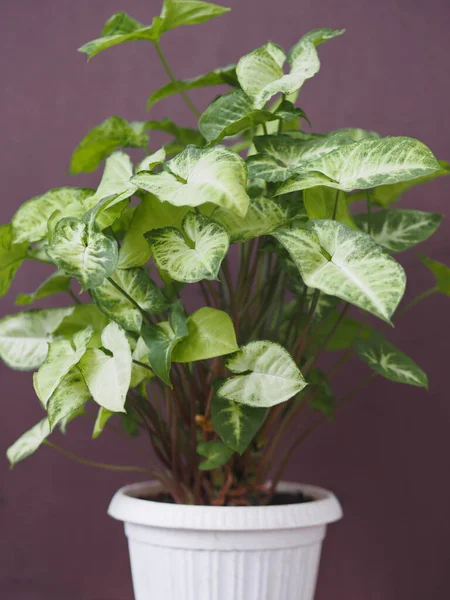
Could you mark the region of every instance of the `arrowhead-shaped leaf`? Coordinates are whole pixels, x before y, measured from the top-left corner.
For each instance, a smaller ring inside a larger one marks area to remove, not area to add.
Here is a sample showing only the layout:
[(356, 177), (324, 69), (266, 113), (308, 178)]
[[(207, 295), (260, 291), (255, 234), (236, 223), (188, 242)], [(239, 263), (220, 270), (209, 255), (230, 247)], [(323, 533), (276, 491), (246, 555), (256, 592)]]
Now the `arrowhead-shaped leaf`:
[(420, 258), (424, 265), (432, 272), (436, 279), (436, 290), (450, 297), (450, 268), (443, 264), (437, 261), (435, 261), (423, 255), (420, 255)]
[(179, 80), (175, 83), (171, 82), (151, 94), (147, 103), (147, 108), (149, 108), (166, 97), (179, 93), (181, 91), (187, 91), (199, 88), (226, 84), (234, 87), (238, 86), (236, 75), (236, 70), (235, 65), (229, 65), (225, 67), (216, 69), (204, 75), (189, 79)]
[(44, 362), (48, 351), (48, 344), (53, 341), (52, 335), (66, 316), (72, 314), (73, 307), (57, 309), (32, 310), (7, 316), (0, 320), (0, 358), (10, 367), (17, 370), (35, 370)]
[[(117, 269), (112, 278), (144, 311), (151, 313), (159, 313), (167, 307), (167, 301), (159, 287), (146, 274), (144, 269)], [(91, 291), (93, 298), (101, 311), (128, 331), (139, 333), (142, 323), (142, 314), (110, 281), (104, 281), (104, 283)]]
[(187, 320), (181, 302), (178, 301), (171, 305), (169, 312), (169, 322), (159, 323), (158, 325), (144, 324), (142, 328), (142, 336), (148, 348), (148, 357), (150, 365), (156, 375), (169, 386), (171, 386), (170, 375), (170, 370), (173, 350), (180, 341), (189, 335), (189, 330), (187, 324)]
[(233, 324), (229, 316), (223, 311), (207, 307), (203, 307), (193, 313), (188, 319), (187, 323), (189, 332), (188, 336), (179, 343), (174, 350), (172, 356), (172, 362), (187, 363), (207, 359), (232, 353), (238, 350), (234, 328)]
[(212, 441), (200, 442), (197, 446), (197, 450), (198, 454), (206, 458), (206, 460), (200, 463), (199, 468), (201, 471), (212, 470), (217, 468), (227, 463), (233, 454), (233, 450), (226, 445), (222, 440), (213, 440)]
[(388, 137), (379, 139), (365, 139), (361, 141), (346, 145), (304, 165), (297, 174), (279, 186), (276, 195), (322, 185), (346, 191), (372, 188), (380, 185), (410, 180), (433, 173), (440, 170), (440, 166), (433, 154), (424, 144), (415, 139), (403, 137)]
[[(129, 181), (133, 174), (133, 166), (130, 157), (126, 154), (122, 152), (114, 152), (106, 161), (103, 175), (99, 186), (94, 196), (91, 200), (92, 205), (97, 203), (107, 198), (111, 198), (111, 201), (105, 204), (100, 217), (104, 216), (104, 212), (111, 212), (111, 209), (134, 194), (138, 187)], [(102, 228), (112, 223), (110, 218), (108, 223), (101, 223)]]
[(88, 349), (80, 361), (79, 366), (93, 399), (102, 407), (115, 412), (125, 412), (124, 407), (131, 379), (132, 363), (131, 349), (124, 330), (112, 321), (103, 331), (101, 337), (103, 347), (108, 350), (109, 354), (99, 349)]
[(55, 341), (50, 344), (47, 356), (45, 360), (34, 375), (33, 379), (35, 391), (44, 406), (47, 406), (47, 402), (62, 380), (68, 373), (79, 361), (85, 352), (93, 333), (93, 328), (89, 327), (76, 333), (70, 341), (64, 339)]
[(221, 263), (228, 251), (229, 245), (229, 235), (223, 227), (205, 216), (190, 212), (184, 217), (182, 225), (182, 232), (174, 228), (166, 228), (151, 231), (145, 235), (153, 253), (153, 258), (158, 268), (167, 272), (171, 278), (177, 281), (189, 283), (197, 282), (205, 279), (210, 280), (217, 279)]
[(278, 93), (288, 95), (298, 91), (306, 80), (314, 76), (320, 70), (320, 63), (317, 52), (316, 46), (343, 33), (344, 30), (321, 29), (313, 31), (303, 36), (291, 50), (287, 58), (290, 66), (290, 74), (285, 74), (283, 68), (286, 58), (284, 51), (278, 46), (270, 42), (241, 58), (237, 65), (236, 71), (240, 85), (253, 102), (255, 108), (263, 108), (269, 99)]
[(72, 367), (68, 373), (63, 377), (47, 402), (47, 409), (50, 426), (52, 431), (59, 423), (65, 423), (67, 418), (81, 409), (91, 397), (90, 393), (78, 365)]
[(164, 0), (161, 16), (163, 20), (163, 31), (168, 31), (180, 26), (187, 25), (199, 24), (219, 16), (231, 10), (230, 8), (225, 7), (215, 4), (198, 0)]
[(389, 322), (391, 317), (403, 295), (407, 278), (401, 266), (388, 255), (366, 234), (352, 230), (337, 221), (320, 220), (309, 222), (308, 229), (297, 227), (279, 229), (274, 235), (288, 251), (297, 266), (306, 285), (351, 303)]
[(100, 163), (112, 153), (119, 148), (136, 147), (145, 147), (149, 142), (149, 138), (145, 131), (145, 123), (129, 122), (117, 116), (112, 116), (89, 131), (79, 144), (72, 155), (70, 169), (72, 174), (84, 172), (90, 172), (96, 170)]
[(62, 292), (67, 292), (70, 288), (71, 276), (67, 275), (61, 271), (56, 271), (49, 276), (33, 293), (27, 294), (22, 293), (17, 296), (16, 303), (18, 305), (28, 305), (40, 299)]
[(17, 271), (27, 255), (28, 243), (13, 243), (12, 226), (8, 224), (0, 226), (0, 297), (7, 293)]
[[(415, 210), (402, 209), (374, 211), (370, 216), (370, 234), (378, 244), (390, 252), (397, 253), (408, 249), (416, 245), (430, 237), (438, 228), (443, 217), (441, 214), (424, 212)], [(362, 230), (368, 232), (369, 228), (369, 216), (366, 214), (359, 214), (354, 217), (357, 224)]]
[(227, 380), (222, 384), (218, 391), (218, 396), (240, 403), (256, 407), (270, 407), (286, 401), (302, 390), (307, 384), (292, 357), (281, 345), (268, 341), (255, 341), (243, 346), (239, 351), (225, 359), (225, 364), (227, 368), (238, 375)]
[(160, 173), (140, 173), (134, 176), (131, 181), (135, 185), (153, 194), (162, 201), (166, 201), (176, 206), (199, 206), (206, 203), (213, 203), (244, 216), (247, 210), (249, 199), (246, 191), (247, 179), (247, 173), (245, 163), (241, 157), (223, 146), (202, 149), (190, 146), (165, 165), (166, 169)]
[(51, 244), (47, 248), (47, 253), (57, 266), (68, 274), (77, 278), (85, 289), (95, 288), (114, 272), (118, 258), (118, 252), (117, 243), (97, 230), (95, 226), (90, 225), (74, 217), (67, 217), (58, 222), (54, 231)]
[(47, 418), (45, 418), (25, 433), (11, 446), (7, 449), (7, 457), (11, 466), (12, 467), (35, 452), (50, 434), (50, 426)]
[(265, 420), (267, 410), (263, 408), (257, 408), (249, 406), (219, 397), (215, 394), (212, 400), (211, 412), (213, 427), (216, 432), (222, 439), (228, 447), (241, 454), (245, 451)]
[(28, 242), (33, 243), (46, 239), (48, 235), (48, 223), (51, 217), (54, 213), (58, 213), (61, 217), (75, 217), (82, 218), (87, 211), (93, 206), (90, 200), (94, 194), (94, 190), (83, 188), (59, 188), (48, 191), (47, 193), (29, 200), (22, 205), (15, 214), (12, 221), (13, 235), (13, 239), (14, 243)]
[(412, 359), (398, 349), (379, 334), (375, 333), (370, 339), (358, 339), (355, 344), (355, 348), (357, 353), (362, 360), (367, 363), (369, 367), (384, 377), (398, 383), (403, 383), (420, 387), (428, 388), (428, 380), (426, 375)]

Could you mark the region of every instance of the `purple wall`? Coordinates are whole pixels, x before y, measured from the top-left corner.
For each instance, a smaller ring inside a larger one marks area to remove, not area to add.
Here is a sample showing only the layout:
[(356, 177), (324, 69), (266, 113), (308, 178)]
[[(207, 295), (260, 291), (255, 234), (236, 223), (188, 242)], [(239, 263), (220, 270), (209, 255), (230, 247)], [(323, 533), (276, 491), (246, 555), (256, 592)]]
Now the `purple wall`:
[[(450, 407), (445, 369), (448, 363), (448, 298), (434, 297), (401, 319), (390, 338), (414, 357), (430, 376), (430, 392), (379, 381), (337, 417), (336, 423), (321, 430), (305, 444), (291, 468), (290, 477), (330, 487), (340, 496), (346, 513), (344, 520), (329, 530), (316, 600), (447, 600), (450, 596), (450, 481), (448, 473)], [(347, 34), (320, 47), (324, 67), (319, 75), (305, 86), (301, 103), (318, 131), (356, 125), (386, 134), (415, 136), (431, 146), (439, 158), (450, 159), (449, 131), (450, 81), (448, 74), (450, 4), (445, 0), (277, 0), (229, 0), (235, 11), (212, 23), (168, 34), (165, 44), (168, 56), (180, 77), (189, 77), (229, 63), (270, 38), (289, 48), (303, 32), (320, 27), (347, 27)], [(72, 178), (65, 174), (71, 152), (86, 131), (114, 113), (132, 119), (146, 119), (145, 96), (167, 81), (151, 46), (141, 42), (113, 49), (87, 63), (75, 48), (96, 36), (109, 14), (122, 8), (145, 23), (159, 11), (159, 0), (58, 0), (2, 0), (0, 10), (0, 45), (2, 169), (1, 222), (7, 222), (22, 201), (59, 185), (95, 185), (96, 176)], [(109, 500), (118, 485), (134, 479), (75, 466), (46, 448), (9, 473), (5, 459), (0, 459), (0, 598), (7, 600), (126, 600), (132, 599), (126, 546), (121, 527), (104, 514)], [(0, 455), (14, 439), (42, 416), (28, 375), (10, 371), (1, 365)], [(133, 450), (107, 437), (91, 443), (88, 428), (75, 423), (65, 445), (76, 452), (110, 462), (133, 463)], [(408, 206), (447, 213), (449, 181), (440, 181), (408, 194)], [(14, 311), (14, 293), (33, 290), (41, 275), (31, 265), (22, 269), (9, 296), (1, 301), (0, 315)], [(449, 224), (445, 221), (439, 233), (422, 250), (434, 258), (450, 264)], [(154, 109), (152, 119), (170, 115), (180, 123), (192, 123), (178, 98)], [(407, 290), (408, 297), (432, 284), (430, 275), (418, 265)], [(415, 251), (400, 256), (407, 269), (417, 265)], [(194, 96), (203, 106), (205, 95)]]

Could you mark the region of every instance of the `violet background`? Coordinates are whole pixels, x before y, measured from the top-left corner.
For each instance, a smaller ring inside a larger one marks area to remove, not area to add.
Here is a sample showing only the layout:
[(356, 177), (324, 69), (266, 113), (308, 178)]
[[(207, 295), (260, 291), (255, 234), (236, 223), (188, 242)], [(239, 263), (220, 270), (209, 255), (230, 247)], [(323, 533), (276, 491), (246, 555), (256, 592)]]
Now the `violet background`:
[[(430, 392), (377, 380), (367, 392), (307, 441), (292, 463), (289, 477), (333, 488), (343, 503), (346, 518), (328, 529), (316, 600), (444, 600), (450, 597), (450, 480), (448, 473), (450, 407), (447, 382), (449, 298), (434, 296), (400, 319), (389, 337), (429, 372)], [(302, 91), (300, 102), (318, 132), (354, 125), (386, 134), (414, 136), (429, 144), (439, 158), (450, 160), (449, 128), (450, 80), (448, 73), (450, 4), (445, 0), (277, 0), (228, 0), (234, 11), (210, 23), (168, 33), (163, 44), (178, 77), (189, 77), (229, 63), (270, 39), (289, 48), (304, 32), (318, 27), (347, 28), (347, 34), (320, 47), (323, 69)], [(145, 24), (160, 10), (160, 0), (2, 0), (0, 8), (1, 146), (1, 222), (8, 222), (21, 202), (54, 187), (65, 185), (96, 185), (99, 175), (72, 177), (66, 174), (71, 152), (89, 129), (114, 113), (133, 120), (170, 116), (179, 123), (194, 124), (181, 101), (175, 97), (145, 113), (145, 99), (167, 80), (150, 43), (131, 43), (105, 52), (88, 64), (76, 47), (97, 36), (109, 15), (123, 9)], [(7, 446), (42, 416), (32, 388), (31, 374), (11, 371), (1, 364), (0, 441), (0, 598), (11, 600), (132, 600), (126, 543), (121, 525), (105, 516), (109, 499), (118, 487), (137, 478), (82, 468), (45, 448), (10, 472), (3, 454)], [(107, 436), (91, 443), (89, 423), (74, 423), (65, 444), (72, 451), (101, 460), (126, 464), (135, 462), (131, 448)], [(407, 206), (447, 213), (450, 181), (442, 180), (407, 193)], [(29, 263), (21, 269), (9, 295), (1, 301), (1, 316), (15, 311), (14, 294), (34, 290), (44, 271)], [(411, 275), (406, 298), (432, 285), (432, 276), (417, 262), (415, 249), (399, 257)], [(435, 259), (450, 263), (449, 223), (445, 219), (438, 234), (420, 249)], [(339, 383), (343, 390), (365, 374), (364, 366), (354, 366)], [(217, 90), (193, 93), (192, 98), (203, 108)]]

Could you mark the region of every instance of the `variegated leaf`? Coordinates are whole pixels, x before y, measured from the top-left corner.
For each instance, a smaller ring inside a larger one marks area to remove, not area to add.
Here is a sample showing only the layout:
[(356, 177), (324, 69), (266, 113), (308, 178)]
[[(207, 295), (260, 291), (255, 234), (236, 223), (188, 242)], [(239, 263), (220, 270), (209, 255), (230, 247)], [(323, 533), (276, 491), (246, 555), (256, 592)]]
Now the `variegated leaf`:
[(281, 345), (268, 341), (255, 341), (243, 346), (239, 351), (225, 359), (225, 366), (233, 372), (240, 374), (226, 380), (219, 388), (218, 393), (220, 397), (250, 406), (267, 408), (286, 401), (302, 390), (307, 384), (292, 357)]
[(223, 14), (230, 11), (232, 9), (215, 4), (198, 0), (164, 0), (161, 15), (163, 22), (163, 31), (168, 31), (180, 26), (187, 25), (199, 24), (222, 15)]
[(36, 290), (35, 292), (27, 294), (22, 293), (17, 296), (16, 301), (16, 305), (28, 305), (40, 299), (62, 292), (66, 292), (70, 289), (71, 277), (63, 272), (58, 270), (50, 275)]
[(208, 307), (204, 307), (199, 309), (189, 316), (187, 322), (189, 333), (175, 348), (172, 355), (172, 362), (188, 363), (200, 360), (204, 360), (229, 354), (238, 350), (237, 342), (233, 324), (229, 316), (223, 311)]
[[(167, 307), (167, 301), (159, 287), (148, 277), (143, 269), (117, 269), (112, 278), (114, 282), (128, 294), (145, 311), (151, 313), (159, 313)], [(126, 330), (139, 333), (142, 323), (142, 314), (110, 281), (105, 282), (91, 291), (94, 300), (102, 312)]]
[(249, 200), (246, 190), (247, 180), (247, 172), (243, 159), (223, 146), (218, 146), (203, 149), (190, 146), (165, 165), (166, 170), (160, 173), (140, 173), (134, 176), (131, 181), (135, 185), (153, 194), (162, 201), (166, 201), (176, 206), (199, 206), (206, 203), (211, 203), (221, 206), (245, 217)]
[(91, 200), (92, 205), (106, 198), (111, 198), (110, 202), (106, 204), (102, 212), (106, 211), (110, 211), (112, 207), (129, 198), (134, 194), (138, 187), (129, 181), (133, 174), (133, 166), (130, 157), (126, 154), (122, 152), (114, 152), (106, 161), (102, 179), (98, 188), (94, 196)]
[(28, 243), (24, 242), (20, 243), (13, 243), (12, 228), (10, 224), (0, 225), (0, 296), (5, 295), (8, 291), (16, 273), (27, 255)]
[(79, 280), (84, 289), (95, 288), (114, 272), (117, 263), (118, 255), (117, 243), (97, 230), (95, 226), (91, 226), (80, 220), (73, 217), (69, 217), (60, 220), (55, 227), (51, 244), (47, 247), (47, 253), (60, 269)]
[(207, 459), (200, 463), (199, 468), (202, 471), (212, 470), (220, 467), (228, 462), (233, 454), (233, 450), (226, 445), (222, 440), (214, 440), (197, 443), (197, 453)]
[(11, 446), (7, 449), (7, 457), (11, 466), (12, 467), (35, 452), (50, 434), (50, 426), (47, 418), (45, 418), (25, 433)]
[(420, 243), (430, 237), (438, 228), (443, 217), (441, 214), (424, 212), (416, 210), (400, 209), (395, 209), (391, 210), (384, 210), (373, 212), (370, 216), (366, 214), (359, 214), (355, 216), (355, 220), (358, 226), (366, 232), (369, 232), (369, 222), (370, 224), (370, 234), (378, 244), (390, 252), (397, 253), (408, 249)]
[(200, 281), (204, 279), (212, 280), (217, 278), (221, 263), (227, 253), (229, 246), (229, 236), (225, 229), (220, 225), (202, 215), (194, 213), (188, 213), (184, 218), (182, 224), (182, 232), (174, 228), (166, 228), (151, 231), (145, 235), (153, 253), (153, 258), (158, 268), (167, 272), (171, 278), (177, 281), (189, 283)]
[(286, 56), (283, 50), (277, 45), (270, 42), (241, 58), (237, 65), (236, 71), (239, 82), (244, 91), (252, 100), (255, 107), (260, 109), (264, 107), (268, 100), (278, 93), (288, 95), (298, 91), (306, 80), (314, 76), (320, 70), (320, 63), (317, 52), (316, 47), (327, 40), (342, 34), (343, 30), (320, 29), (310, 32), (302, 37), (296, 45), (291, 49), (287, 58), (290, 66), (290, 74), (285, 74), (283, 68)]
[(245, 451), (265, 420), (267, 410), (263, 408), (257, 408), (245, 405), (234, 401), (219, 397), (215, 394), (212, 400), (211, 410), (212, 422), (214, 429), (228, 447), (241, 454)]
[(117, 116), (112, 116), (89, 131), (79, 144), (72, 155), (70, 169), (73, 174), (94, 171), (100, 164), (105, 159), (113, 152), (119, 148), (136, 147), (146, 147), (149, 141), (149, 138), (144, 129), (145, 123), (133, 122), (129, 122)]
[(153, 377), (153, 373), (150, 369), (150, 365), (148, 358), (148, 349), (142, 337), (139, 337), (132, 354), (133, 361), (138, 361), (138, 362), (148, 366), (149, 368), (146, 368), (133, 362), (130, 387), (136, 387), (144, 381)]
[(189, 79), (179, 80), (175, 83), (171, 82), (152, 93), (147, 102), (147, 108), (149, 108), (158, 102), (169, 96), (179, 93), (181, 90), (186, 91), (199, 88), (226, 84), (234, 87), (238, 86), (236, 75), (236, 69), (235, 65), (229, 65), (225, 67), (216, 69), (204, 75)]
[(56, 309), (32, 310), (4, 317), (0, 322), (0, 358), (10, 367), (17, 370), (35, 370), (43, 363), (47, 355), (49, 343), (53, 341), (53, 334), (65, 317), (72, 313), (73, 307)]
[(33, 243), (46, 239), (48, 235), (48, 223), (51, 217), (54, 213), (58, 213), (60, 219), (64, 217), (76, 217), (80, 218), (93, 206), (90, 200), (93, 196), (95, 191), (85, 188), (70, 188), (66, 187), (51, 190), (45, 194), (36, 197), (22, 204), (12, 219), (13, 237), (14, 243), (28, 242)]
[(66, 423), (67, 418), (81, 409), (86, 403), (90, 399), (91, 395), (78, 365), (74, 365), (60, 381), (47, 402), (47, 410), (50, 426), (52, 431), (59, 423)]
[(358, 339), (355, 344), (356, 351), (361, 359), (368, 364), (368, 366), (382, 376), (395, 382), (428, 388), (428, 379), (426, 375), (412, 359), (398, 349), (379, 334), (378, 333), (373, 335), (370, 339)]
[(306, 285), (356, 305), (388, 322), (402, 297), (405, 289), (406, 277), (402, 268), (393, 258), (388, 255), (366, 234), (352, 230), (337, 221), (320, 220), (309, 222), (308, 228), (293, 227), (280, 229), (273, 234), (276, 238), (288, 251), (297, 266)]
[(67, 373), (77, 364), (85, 352), (94, 330), (90, 327), (75, 333), (71, 341), (64, 339), (55, 341), (50, 343), (48, 353), (45, 360), (34, 375), (33, 380), (36, 393), (44, 406), (46, 406), (49, 399)]
[(361, 141), (346, 145), (304, 165), (297, 174), (280, 185), (275, 195), (322, 185), (346, 191), (372, 188), (380, 185), (411, 180), (421, 176), (429, 175), (440, 170), (440, 166), (433, 154), (424, 144), (415, 139), (403, 137), (388, 137), (379, 139), (365, 139)]
[(124, 406), (131, 379), (132, 365), (131, 349), (124, 330), (112, 321), (103, 331), (101, 337), (103, 347), (108, 350), (109, 354), (100, 349), (88, 349), (80, 361), (79, 366), (93, 399), (102, 407), (115, 412), (125, 412)]
[(137, 165), (135, 170), (137, 174), (142, 171), (152, 171), (155, 167), (160, 165), (164, 163), (167, 157), (165, 148), (162, 148), (157, 151), (147, 156)]

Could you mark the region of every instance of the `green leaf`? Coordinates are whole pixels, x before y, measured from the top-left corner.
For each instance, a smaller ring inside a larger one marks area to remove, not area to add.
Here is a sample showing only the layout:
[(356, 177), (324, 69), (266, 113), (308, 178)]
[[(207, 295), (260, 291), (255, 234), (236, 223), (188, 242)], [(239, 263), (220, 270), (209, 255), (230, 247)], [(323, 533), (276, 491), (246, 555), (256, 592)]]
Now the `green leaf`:
[(268, 122), (281, 119), (270, 111), (255, 109), (251, 100), (242, 90), (238, 90), (226, 95), (221, 96), (211, 103), (199, 119), (199, 129), (203, 135), (210, 144), (214, 144), (227, 137), (236, 135), (247, 129), (253, 128)]
[(245, 451), (265, 420), (267, 410), (263, 408), (257, 408), (249, 406), (219, 397), (216, 393), (213, 397), (211, 407), (212, 423), (215, 431), (222, 439), (229, 448), (241, 454)]
[(405, 137), (388, 137), (379, 139), (365, 139), (361, 141), (346, 145), (304, 165), (301, 171), (279, 186), (275, 195), (322, 185), (346, 191), (371, 188), (379, 185), (411, 180), (424, 175), (429, 175), (440, 169), (440, 165), (427, 147), (417, 140)]
[(277, 93), (288, 95), (298, 91), (306, 80), (314, 76), (320, 70), (320, 63), (317, 52), (316, 46), (343, 33), (344, 30), (321, 29), (310, 32), (302, 37), (299, 41), (291, 50), (287, 58), (290, 66), (290, 74), (285, 74), (283, 68), (286, 58), (284, 51), (277, 45), (271, 42), (242, 57), (238, 62), (236, 70), (238, 79), (242, 88), (251, 99), (256, 108), (261, 108)]
[(83, 407), (90, 398), (91, 395), (80, 370), (78, 366), (74, 366), (61, 380), (52, 395), (49, 399), (47, 405), (48, 418), (52, 431), (58, 423), (65, 422), (68, 417)]
[(199, 131), (195, 129), (177, 126), (172, 120), (166, 118), (160, 121), (150, 120), (145, 123), (145, 128), (148, 129), (159, 131), (172, 135), (184, 146), (191, 144), (198, 146), (201, 146), (205, 145), (205, 139)]
[(111, 417), (115, 414), (114, 412), (104, 408), (105, 407), (100, 406), (98, 412), (96, 420), (94, 426), (92, 437), (94, 439), (98, 438), (103, 431), (107, 423)]
[[(370, 216), (370, 234), (378, 244), (390, 252), (396, 253), (406, 250), (416, 245), (429, 238), (438, 228), (443, 217), (441, 214), (424, 212), (416, 210), (400, 209), (374, 211)], [(366, 214), (357, 214), (355, 218), (356, 223), (363, 231), (368, 232), (369, 228), (369, 216)]]
[(90, 200), (93, 196), (94, 190), (83, 188), (70, 188), (66, 187), (53, 189), (45, 194), (36, 197), (22, 204), (12, 219), (13, 237), (14, 243), (28, 242), (33, 243), (46, 239), (48, 235), (48, 223), (51, 216), (58, 211), (61, 217), (76, 217), (81, 218), (92, 206)]
[[(117, 269), (112, 278), (143, 310), (149, 313), (159, 313), (167, 307), (167, 302), (160, 288), (148, 277), (143, 269)], [(108, 281), (105, 282), (91, 291), (92, 297), (102, 312), (126, 330), (139, 333), (142, 323), (142, 314), (115, 286)]]
[(169, 313), (169, 322), (161, 323), (154, 325), (145, 322), (142, 328), (142, 336), (148, 348), (148, 359), (151, 367), (156, 375), (169, 386), (171, 386), (170, 375), (170, 370), (172, 359), (172, 353), (178, 343), (189, 335), (189, 331), (185, 314), (181, 302), (177, 301), (170, 306)]
[(282, 228), (273, 234), (276, 238), (288, 251), (297, 266), (306, 285), (349, 302), (379, 317), (389, 323), (391, 317), (403, 295), (407, 278), (401, 266), (388, 255), (366, 234), (352, 230), (337, 221), (320, 220), (308, 222), (307, 229), (298, 227)]
[(190, 206), (195, 207), (207, 203), (216, 204), (245, 217), (249, 200), (246, 190), (247, 182), (247, 174), (245, 163), (241, 157), (223, 146), (216, 146), (212, 148), (198, 148), (190, 146), (165, 165), (166, 170), (159, 173), (140, 173), (131, 178), (133, 184), (153, 194), (162, 201), (166, 201), (176, 206)]
[(54, 332), (55, 337), (61, 336), (70, 341), (76, 333), (88, 327), (92, 328), (94, 333), (88, 346), (100, 345), (100, 334), (109, 321), (94, 303), (84, 303), (73, 306), (70, 314), (64, 317), (60, 324)]
[(27, 294), (19, 294), (16, 299), (16, 305), (28, 305), (40, 299), (45, 298), (58, 293), (66, 292), (70, 289), (71, 277), (63, 272), (58, 270), (53, 273), (37, 288), (35, 292)]
[(7, 449), (7, 457), (11, 466), (12, 467), (35, 452), (50, 434), (50, 426), (47, 418), (45, 418), (25, 433), (11, 446)]
[(66, 316), (70, 315), (73, 310), (72, 306), (67, 308), (36, 310), (32, 310), (7, 316), (0, 320), (0, 358), (10, 367), (17, 370), (35, 370), (43, 363), (47, 355), (49, 343), (53, 341), (53, 333), (58, 327)]
[(97, 169), (101, 162), (113, 152), (119, 148), (136, 147), (145, 147), (149, 142), (149, 138), (145, 131), (145, 123), (131, 123), (117, 116), (112, 116), (89, 131), (79, 144), (72, 155), (70, 169), (72, 174), (84, 172), (91, 172)]
[[(340, 323), (336, 331), (326, 345), (327, 351), (336, 351), (345, 350), (351, 347), (356, 340), (360, 338), (367, 338), (371, 336), (373, 330), (370, 326), (357, 320), (345, 317)], [(331, 332), (336, 322), (337, 315), (335, 310), (320, 322), (320, 329), (317, 335), (316, 339), (318, 343), (326, 339)]]
[(233, 454), (233, 450), (226, 445), (222, 440), (214, 440), (212, 441), (200, 442), (197, 446), (197, 450), (198, 454), (206, 458), (206, 460), (200, 463), (199, 468), (202, 471), (212, 470), (221, 467), (229, 461)]
[(436, 286), (438, 291), (450, 297), (450, 268), (443, 264), (437, 261), (435, 261), (423, 255), (420, 255), (420, 258), (424, 265), (432, 272), (436, 279)]
[[(149, 369), (133, 363), (130, 387), (136, 387), (144, 381), (153, 377), (153, 373)], [(142, 337), (139, 337), (132, 354), (132, 359), (149, 366), (150, 368), (150, 364), (148, 358), (148, 349)]]
[(237, 81), (235, 65), (229, 65), (225, 67), (216, 69), (204, 75), (189, 79), (179, 80), (175, 83), (171, 82), (151, 94), (147, 103), (147, 108), (149, 108), (166, 97), (179, 93), (181, 91), (187, 91), (199, 88), (226, 84), (235, 87), (239, 85)]
[(303, 191), (303, 200), (309, 219), (334, 219), (344, 224), (353, 229), (358, 229), (357, 225), (349, 210), (347, 195), (343, 192), (322, 186), (313, 188)]
[(101, 337), (103, 347), (110, 352), (108, 354), (100, 349), (88, 349), (80, 361), (79, 366), (93, 399), (102, 407), (114, 412), (125, 412), (124, 406), (131, 379), (132, 363), (131, 349), (124, 330), (112, 321), (103, 331)]
[(189, 316), (187, 323), (189, 332), (187, 337), (181, 341), (174, 350), (172, 356), (172, 362), (187, 363), (225, 355), (237, 351), (238, 347), (233, 324), (229, 316), (223, 311), (207, 307), (202, 307)]
[(292, 217), (292, 211), (289, 206), (282, 202), (263, 197), (251, 198), (247, 213), (244, 218), (222, 208), (217, 208), (212, 215), (213, 219), (225, 227), (229, 234), (231, 243), (239, 241), (244, 242), (248, 240), (272, 233), (276, 229), (289, 221)]
[(205, 216), (189, 212), (184, 218), (182, 224), (182, 232), (174, 228), (166, 228), (151, 231), (145, 235), (153, 253), (154, 260), (158, 268), (167, 272), (169, 276), (177, 281), (189, 283), (197, 282), (205, 279), (210, 280), (217, 279), (221, 263), (228, 251), (229, 245), (229, 235), (223, 227)]
[(442, 176), (450, 174), (450, 163), (443, 161), (438, 161), (440, 168), (430, 174), (419, 177), (403, 182), (379, 186), (372, 190), (371, 195), (374, 202), (380, 206), (387, 207), (394, 203), (398, 198), (410, 188), (429, 182)]
[(50, 343), (48, 353), (45, 360), (34, 375), (33, 380), (36, 393), (45, 407), (49, 400), (61, 381), (68, 373), (80, 360), (86, 350), (93, 333), (92, 327), (88, 327), (75, 334), (71, 341), (63, 339)]
[(270, 407), (286, 401), (302, 390), (307, 384), (292, 357), (281, 345), (268, 341), (255, 341), (244, 346), (237, 352), (225, 359), (225, 366), (234, 373), (240, 373), (235, 377), (230, 378), (223, 383), (217, 392), (220, 397), (250, 406), (259, 407)]
[(329, 382), (326, 377), (325, 373), (319, 369), (313, 369), (308, 376), (308, 382), (311, 386), (313, 393), (313, 395), (310, 401), (310, 407), (314, 410), (321, 412), (331, 421), (334, 417), (335, 401), (335, 396)]
[(67, 217), (59, 221), (55, 228), (51, 244), (47, 247), (47, 253), (60, 269), (79, 280), (84, 289), (90, 289), (98, 286), (115, 271), (118, 258), (118, 252), (117, 243), (112, 239), (99, 232), (96, 228), (74, 217)]
[(219, 16), (232, 10), (229, 8), (210, 3), (197, 0), (164, 0), (161, 16), (163, 20), (163, 32), (167, 31), (183, 25), (188, 25), (199, 24)]
[(159, 200), (151, 194), (145, 194), (135, 211), (127, 232), (124, 238), (122, 246), (120, 250), (118, 267), (125, 269), (144, 265), (149, 260), (152, 251), (147, 241), (144, 236), (144, 233), (157, 229), (169, 227), (181, 228), (181, 224), (184, 217), (189, 209), (183, 206), (179, 207)]
[(7, 293), (17, 271), (27, 255), (28, 243), (13, 243), (12, 227), (9, 223), (5, 225), (0, 225), (0, 296), (3, 296)]
[(367, 363), (369, 367), (382, 376), (392, 381), (422, 387), (428, 388), (428, 380), (426, 375), (412, 359), (398, 349), (379, 334), (375, 333), (370, 339), (358, 339), (355, 344), (355, 349), (360, 358)]

